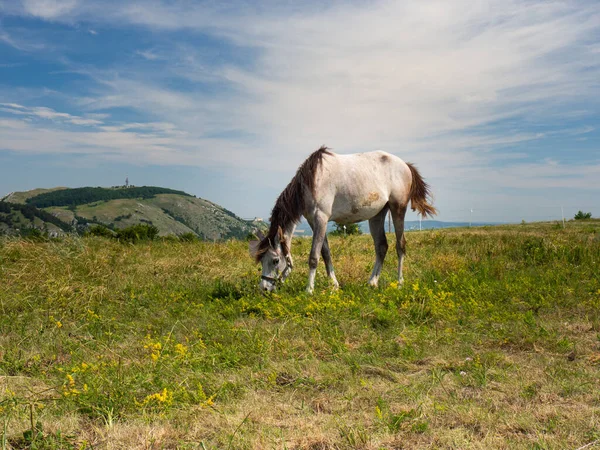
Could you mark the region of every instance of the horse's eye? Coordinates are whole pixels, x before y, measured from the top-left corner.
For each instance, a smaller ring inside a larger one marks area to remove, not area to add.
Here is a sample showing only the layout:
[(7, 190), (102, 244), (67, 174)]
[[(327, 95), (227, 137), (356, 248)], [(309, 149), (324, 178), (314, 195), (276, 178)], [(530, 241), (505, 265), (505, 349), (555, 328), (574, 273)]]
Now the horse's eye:
[(277, 265), (279, 264), (280, 260), (279, 258), (274, 258), (273, 261), (274, 264)]

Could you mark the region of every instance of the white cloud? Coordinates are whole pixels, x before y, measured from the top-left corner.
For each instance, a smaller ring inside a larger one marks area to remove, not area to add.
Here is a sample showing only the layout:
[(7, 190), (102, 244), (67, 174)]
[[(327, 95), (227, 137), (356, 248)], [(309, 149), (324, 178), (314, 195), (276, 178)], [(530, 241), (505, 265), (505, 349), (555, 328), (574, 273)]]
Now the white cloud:
[[(129, 107), (152, 112), (167, 121), (185, 125), (192, 115), (203, 129), (211, 126), (203, 121), (217, 113), (229, 115), (214, 122), (219, 126), (260, 134), (277, 149), (286, 148), (300, 156), (323, 141), (340, 149), (383, 148), (400, 152), (415, 140), (469, 129), (503, 119), (527, 116), (542, 117), (560, 107), (566, 115), (577, 101), (588, 97), (599, 88), (599, 61), (590, 57), (596, 47), (587, 44), (593, 31), (599, 29), (600, 18), (593, 5), (582, 3), (561, 3), (501, 1), (459, 2), (411, 2), (380, 2), (363, 5), (339, 4), (312, 12), (308, 7), (293, 14), (276, 7), (254, 10), (247, 5), (231, 13), (181, 2), (132, 3), (112, 9), (111, 20), (162, 28), (187, 28), (226, 37), (240, 46), (255, 49), (258, 56), (251, 68), (237, 66), (211, 67), (201, 64), (202, 54), (165, 62), (165, 70), (197, 82), (217, 80), (235, 89), (235, 95), (224, 94), (211, 99), (198, 92), (181, 93), (167, 87), (131, 76), (105, 79), (108, 89), (89, 104), (92, 108)], [(137, 52), (149, 60), (158, 56), (153, 51)], [(491, 139), (500, 133), (490, 129)]]
[(147, 60), (154, 61), (156, 60), (161, 59), (159, 55), (155, 53), (150, 50), (140, 50), (135, 53)]
[(54, 19), (64, 15), (72, 11), (77, 5), (77, 0), (23, 0), (23, 7), (25, 12), (34, 16), (46, 19)]
[(23, 106), (15, 103), (0, 103), (1, 106), (6, 106), (6, 107), (15, 109), (20, 110), (25, 110), (27, 109)]

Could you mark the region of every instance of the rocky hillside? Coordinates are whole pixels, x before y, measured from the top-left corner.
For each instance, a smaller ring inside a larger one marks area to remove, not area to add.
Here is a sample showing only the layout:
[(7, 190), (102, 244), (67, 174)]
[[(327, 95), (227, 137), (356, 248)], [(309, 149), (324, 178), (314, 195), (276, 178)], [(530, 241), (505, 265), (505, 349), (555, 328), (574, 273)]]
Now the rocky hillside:
[[(29, 207), (31, 220), (12, 211), (15, 220), (9, 219), (21, 227), (28, 225), (59, 232), (61, 227), (47, 225), (48, 221), (37, 218), (31, 211), (36, 209), (52, 216), (80, 231), (95, 224), (103, 225), (112, 229), (118, 229), (141, 223), (151, 224), (157, 227), (160, 235), (180, 235), (186, 233), (193, 233), (204, 239), (213, 240), (244, 237), (254, 228), (253, 224), (238, 217), (233, 213), (210, 201), (192, 196), (184, 192), (156, 187), (134, 187), (126, 188), (83, 188), (71, 189), (65, 188), (43, 189), (9, 194), (3, 201)], [(1, 226), (6, 231), (9, 227), (5, 220)]]

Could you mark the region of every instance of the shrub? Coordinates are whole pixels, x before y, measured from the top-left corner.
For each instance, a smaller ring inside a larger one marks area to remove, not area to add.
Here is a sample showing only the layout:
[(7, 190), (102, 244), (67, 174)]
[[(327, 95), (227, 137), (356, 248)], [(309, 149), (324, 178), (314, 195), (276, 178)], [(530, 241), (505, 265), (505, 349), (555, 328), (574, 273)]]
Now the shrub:
[(581, 210), (577, 212), (574, 217), (575, 220), (590, 219), (592, 218), (592, 213), (590, 212), (583, 213)]
[(179, 240), (183, 242), (191, 242), (199, 240), (199, 238), (195, 233), (191, 232), (186, 232), (188, 233), (184, 233), (178, 236)]
[(44, 232), (37, 228), (33, 227), (28, 227), (21, 230), (21, 236), (27, 239), (32, 241), (39, 242), (45, 241), (49, 238), (47, 232)]
[(329, 235), (335, 236), (354, 235), (358, 235), (363, 234), (358, 223), (346, 224), (347, 225), (335, 223), (335, 229)]
[(116, 234), (116, 238), (121, 241), (135, 243), (141, 241), (146, 241), (153, 240), (157, 237), (159, 232), (158, 228), (153, 225), (139, 224), (117, 230)]

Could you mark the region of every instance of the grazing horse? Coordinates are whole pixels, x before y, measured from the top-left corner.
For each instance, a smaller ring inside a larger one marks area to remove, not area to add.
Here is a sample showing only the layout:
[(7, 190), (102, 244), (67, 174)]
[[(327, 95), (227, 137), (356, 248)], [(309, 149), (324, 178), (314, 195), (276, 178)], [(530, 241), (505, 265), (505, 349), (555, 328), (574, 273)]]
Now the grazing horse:
[(375, 247), (376, 260), (369, 282), (371, 286), (377, 286), (382, 267), (388, 248), (384, 227), (387, 212), (391, 210), (396, 236), (396, 249), (398, 257), (398, 282), (403, 283), (402, 267), (405, 252), (404, 221), (408, 203), (423, 216), (436, 214), (436, 210), (426, 199), (430, 196), (429, 187), (414, 166), (391, 154), (381, 151), (344, 155), (335, 154), (323, 146), (309, 156), (299, 168), (295, 176), (279, 196), (272, 211), (268, 236), (258, 233), (259, 241), (250, 242), (250, 251), (258, 262), (262, 263), (261, 290), (273, 291), (279, 281), (285, 281), (293, 267), (290, 245), (296, 226), (302, 215), (306, 218), (313, 231), (313, 237), (309, 260), (308, 292), (313, 293), (315, 276), (320, 254), (323, 258), (327, 272), (335, 288), (339, 287), (333, 268), (326, 230), (328, 221), (340, 223), (353, 223), (368, 220)]

